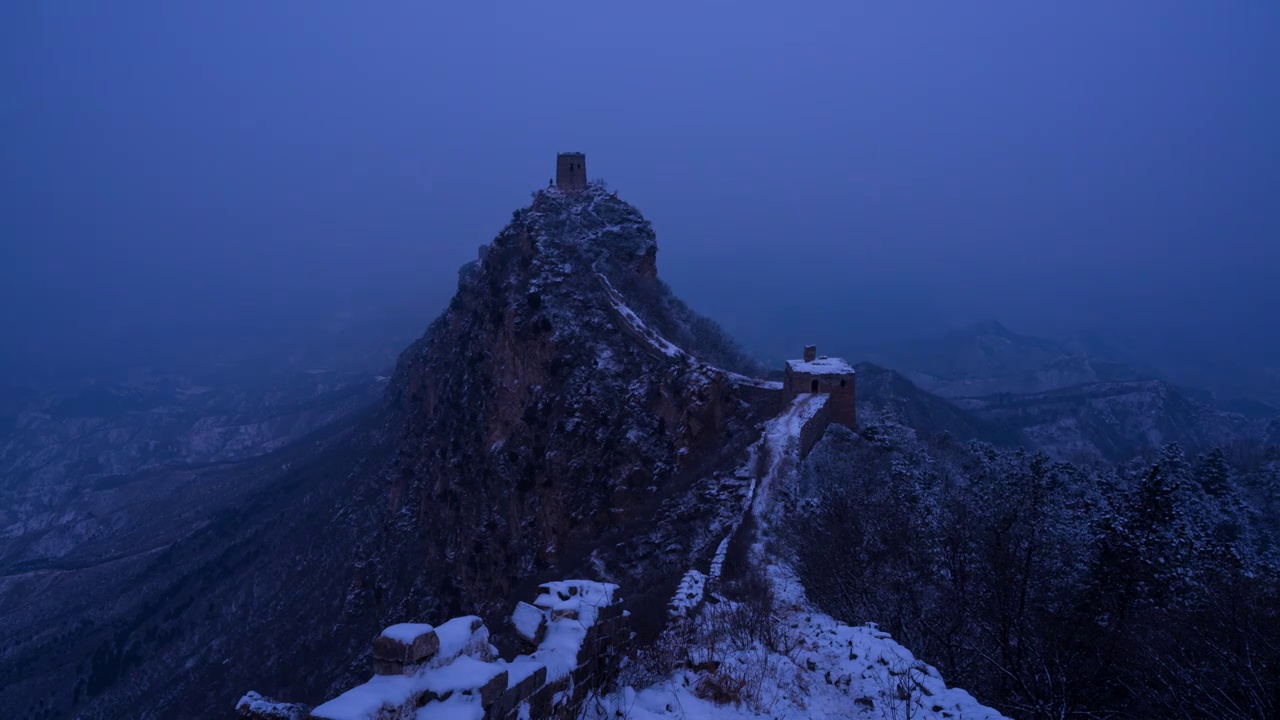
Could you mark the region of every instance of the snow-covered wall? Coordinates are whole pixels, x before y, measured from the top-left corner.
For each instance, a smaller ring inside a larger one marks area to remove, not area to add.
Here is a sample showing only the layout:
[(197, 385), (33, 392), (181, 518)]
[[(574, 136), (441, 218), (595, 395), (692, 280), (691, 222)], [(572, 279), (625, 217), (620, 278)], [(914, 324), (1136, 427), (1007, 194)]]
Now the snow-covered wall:
[(735, 385), (738, 395), (755, 410), (756, 414), (761, 418), (771, 418), (777, 415), (783, 407), (783, 391), (777, 384), (764, 382), (757, 384), (751, 384), (742, 382)]
[(545, 583), (533, 604), (520, 602), (511, 618), (517, 634), (534, 648), (530, 653), (503, 660), (489, 641), (489, 631), (476, 616), (464, 616), (441, 624), (403, 623), (386, 628), (373, 642), (374, 674), (373, 678), (306, 713), (302, 706), (275, 702), (250, 691), (236, 707), (244, 720), (277, 720), (307, 717), (316, 720), (428, 720), (435, 718), (478, 720), (538, 720), (542, 718), (575, 719), (587, 698), (611, 689), (632, 636), (628, 616), (616, 595), (617, 585), (581, 580)]
[(811, 414), (801, 418), (801, 425), (799, 433), (799, 460), (805, 459), (814, 445), (824, 434), (831, 421), (833, 400), (830, 395), (821, 395)]

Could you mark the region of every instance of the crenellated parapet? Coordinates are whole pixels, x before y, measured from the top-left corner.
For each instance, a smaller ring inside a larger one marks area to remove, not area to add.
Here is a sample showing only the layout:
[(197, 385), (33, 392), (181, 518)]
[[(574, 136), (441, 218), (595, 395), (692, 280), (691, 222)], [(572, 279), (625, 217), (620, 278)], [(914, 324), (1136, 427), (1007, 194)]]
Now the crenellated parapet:
[(580, 580), (544, 583), (533, 603), (520, 602), (510, 618), (516, 632), (531, 650), (509, 659), (500, 658), (480, 617), (457, 617), (437, 626), (415, 622), (389, 626), (373, 642), (373, 678), (310, 711), (309, 716), (302, 706), (271, 701), (252, 691), (236, 706), (242, 718), (257, 720), (306, 717), (316, 720), (424, 720), (435, 717), (467, 717), (488, 720), (575, 718), (589, 696), (611, 690), (631, 637), (628, 616), (616, 595), (617, 585)]

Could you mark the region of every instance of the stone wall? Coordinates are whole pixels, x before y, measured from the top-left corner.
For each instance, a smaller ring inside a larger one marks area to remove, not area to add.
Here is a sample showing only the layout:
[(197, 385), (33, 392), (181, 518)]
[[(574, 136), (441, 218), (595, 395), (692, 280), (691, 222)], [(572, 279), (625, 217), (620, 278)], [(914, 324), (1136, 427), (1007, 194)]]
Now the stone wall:
[(775, 417), (783, 407), (783, 390), (779, 387), (764, 387), (742, 383), (734, 386), (740, 398), (748, 404), (759, 418), (766, 419)]
[(801, 460), (807, 457), (815, 443), (820, 439), (832, 420), (834, 397), (827, 395), (824, 402), (802, 423), (799, 435), (799, 456)]
[[(614, 690), (622, 659), (630, 646), (632, 634), (630, 629), (629, 616), (619, 605), (602, 610), (595, 624), (587, 629), (583, 642), (577, 654), (575, 667), (565, 676), (548, 681), (544, 673), (538, 674), (535, 682), (511, 688), (491, 706), (485, 708), (484, 720), (517, 720), (522, 717), (538, 720), (542, 718), (554, 718), (558, 720), (572, 720), (581, 714), (584, 704), (592, 698)], [(522, 715), (522, 706), (528, 707), (528, 715)]]
[(563, 581), (544, 584), (534, 604), (520, 602), (511, 619), (516, 632), (532, 648), (530, 652), (502, 660), (489, 642), (489, 631), (476, 616), (459, 617), (437, 626), (407, 623), (388, 627), (373, 642), (374, 678), (309, 711), (305, 706), (273, 701), (251, 691), (237, 705), (238, 716), (245, 720), (420, 720), (424, 718), (468, 716), (491, 720), (544, 719), (569, 720), (578, 716), (589, 698), (612, 690), (632, 637), (628, 613), (615, 596), (616, 586), (588, 581)]
[[(798, 395), (814, 392), (831, 395), (830, 409), (832, 421), (856, 430), (856, 374), (815, 374), (799, 372), (793, 372), (788, 368), (783, 381), (782, 402), (787, 405)], [(816, 391), (813, 384), (816, 380), (817, 386)]]
[(830, 394), (831, 398), (830, 409), (832, 422), (842, 424), (852, 430), (856, 430), (856, 376), (850, 376), (847, 380), (847, 385), (843, 386), (837, 385), (832, 387)]

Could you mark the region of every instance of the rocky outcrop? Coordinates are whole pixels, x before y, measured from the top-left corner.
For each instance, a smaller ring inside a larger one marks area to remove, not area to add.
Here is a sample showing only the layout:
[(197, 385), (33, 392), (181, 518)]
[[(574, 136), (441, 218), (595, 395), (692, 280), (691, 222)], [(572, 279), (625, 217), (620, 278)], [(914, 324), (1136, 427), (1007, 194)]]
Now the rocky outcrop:
[[(312, 710), (308, 717), (318, 720), (398, 720), (419, 717), (482, 717), (487, 720), (548, 719), (577, 719), (588, 696), (599, 696), (612, 689), (631, 639), (627, 610), (623, 610), (615, 585), (579, 580), (544, 583), (534, 604), (520, 602), (511, 620), (519, 632), (521, 625), (537, 626), (540, 638), (532, 652), (501, 659), (491, 644), (488, 629), (475, 617), (454, 618), (437, 628), (418, 624), (401, 624), (386, 629), (374, 640), (375, 677)], [(401, 665), (397, 672), (383, 672), (377, 664), (380, 657)], [(262, 697), (253, 691), (240, 700), (240, 708), (253, 704)]]
[[(80, 623), (72, 639), (33, 625), (0, 661), (13, 684), (0, 693), (0, 705), (13, 706), (20, 697), (53, 697), (52, 704), (30, 705), (29, 712), (111, 718), (147, 707), (151, 717), (204, 717), (210, 708), (229, 708), (246, 687), (311, 705), (368, 675), (370, 638), (392, 623), (475, 613), (489, 625), (509, 611), (509, 602), (549, 578), (584, 575), (637, 588), (630, 598), (640, 607), (661, 607), (693, 557), (709, 558), (728, 521), (725, 498), (741, 498), (746, 486), (725, 470), (754, 438), (757, 416), (724, 370), (752, 370), (721, 331), (685, 307), (651, 271), (657, 248), (653, 229), (634, 208), (596, 186), (571, 196), (541, 191), (459, 276), (459, 290), (446, 311), (400, 356), (380, 413), (256, 461), (189, 470), (184, 486), (221, 493), (215, 512), (194, 503), (182, 513), (183, 534), (104, 564), (24, 578), (11, 599), (66, 597), (58, 611)], [(613, 301), (619, 299), (648, 327), (682, 350), (676, 357), (657, 353), (618, 325)], [(95, 595), (125, 598), (109, 608), (93, 602)]]
[(241, 720), (305, 720), (309, 714), (309, 709), (304, 705), (294, 703), (280, 702), (251, 691), (245, 694), (236, 705), (237, 716)]
[[(690, 358), (656, 354), (616, 320), (609, 285), (654, 327), (681, 329), (698, 320), (646, 274), (647, 261), (657, 252), (653, 231), (635, 209), (596, 187), (571, 197), (555, 192), (538, 193), (530, 207), (519, 212), (478, 261), (464, 270), (451, 308), (402, 356), (387, 393), (396, 450), (386, 481), (388, 512), (403, 519), (396, 543), (411, 547), (403, 566), (378, 553), (378, 577), (366, 583), (393, 597), (433, 597), (433, 611), (492, 610), (509, 597), (519, 580), (553, 568), (564, 570), (584, 564), (602, 536), (624, 539), (634, 527), (654, 521), (655, 499), (678, 494), (687, 483), (715, 468), (724, 450), (747, 438), (754, 417), (725, 375)], [(728, 360), (717, 346), (687, 334), (685, 352), (719, 364)], [(425, 562), (437, 572), (415, 572)], [(608, 564), (607, 554), (596, 553), (596, 561)], [(410, 618), (415, 607), (399, 608)]]

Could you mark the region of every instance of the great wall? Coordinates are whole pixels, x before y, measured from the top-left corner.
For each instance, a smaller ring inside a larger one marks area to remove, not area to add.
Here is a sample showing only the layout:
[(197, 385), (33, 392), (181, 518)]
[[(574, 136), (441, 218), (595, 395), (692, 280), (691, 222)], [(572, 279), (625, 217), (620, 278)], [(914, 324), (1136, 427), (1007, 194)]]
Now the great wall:
[[(372, 643), (374, 678), (310, 710), (302, 704), (279, 702), (249, 691), (236, 706), (242, 720), (400, 720), (441, 718), (479, 720), (565, 720), (578, 717), (587, 699), (611, 693), (633, 634), (617, 586), (583, 579), (544, 583), (534, 603), (519, 602), (509, 621), (516, 634), (533, 649), (529, 653), (501, 659), (487, 629), (476, 615), (454, 618), (440, 625), (404, 623), (388, 627)], [(746, 469), (755, 477), (741, 516), (768, 517), (768, 503), (777, 479), (794, 471), (835, 417), (853, 427), (854, 372), (842, 361), (817, 360), (815, 347), (807, 346), (802, 360), (787, 362), (784, 383), (755, 379), (703, 365), (707, 371), (725, 373), (752, 406), (782, 411), (763, 425), (761, 438), (750, 450)], [(601, 275), (617, 326), (654, 356), (702, 365), (646, 325)], [(707, 577), (693, 570), (679, 588), (676, 601), (682, 613), (695, 611), (714, 588), (729, 544), (744, 525), (741, 518), (718, 546)], [(840, 395), (842, 416), (831, 412), (838, 401), (832, 395)]]
[[(916, 716), (962, 720), (1005, 720), (1001, 714), (982, 705), (962, 689), (949, 688), (935, 668), (918, 660), (873, 623), (851, 627), (813, 608), (792, 569), (764, 548), (785, 510), (781, 498), (790, 491), (804, 460), (832, 423), (854, 428), (854, 371), (842, 359), (817, 356), (814, 346), (806, 346), (803, 359), (787, 361), (783, 382), (750, 378), (703, 364), (645, 325), (604, 279), (617, 325), (652, 354), (728, 377), (745, 403), (772, 414), (735, 475), (752, 480), (740, 513), (716, 548), (705, 573), (693, 567), (684, 576), (667, 608), (672, 626), (704, 616), (713, 617), (732, 604), (720, 595), (721, 575), (732, 543), (747, 547), (747, 560), (765, 575), (776, 604), (767, 622), (795, 640), (791, 650), (769, 660), (780, 677), (790, 677), (790, 685), (777, 684), (772, 702), (789, 706), (789, 717), (861, 717), (882, 702), (882, 717)], [(545, 582), (533, 603), (519, 602), (509, 619), (510, 628), (531, 650), (508, 658), (499, 657), (487, 627), (475, 616), (458, 617), (439, 625), (403, 623), (386, 628), (372, 643), (373, 678), (312, 709), (248, 693), (236, 705), (240, 720), (567, 720), (585, 717), (642, 717), (690, 716), (671, 703), (708, 703), (691, 689), (688, 675), (639, 690), (619, 687), (619, 674), (627, 662), (635, 634), (617, 585), (587, 580)]]
[[(895, 718), (898, 704), (911, 715), (927, 707), (939, 718), (997, 720), (1003, 716), (979, 704), (963, 690), (947, 688), (937, 670), (919, 661), (874, 625), (850, 626), (814, 609), (791, 568), (765, 548), (785, 510), (785, 502), (805, 458), (833, 423), (856, 431), (855, 370), (842, 359), (817, 355), (816, 346), (805, 346), (802, 358), (786, 361), (782, 381), (748, 377), (703, 363), (647, 325), (603, 274), (598, 274), (614, 324), (646, 353), (659, 360), (684, 364), (704, 375), (721, 375), (733, 385), (739, 399), (762, 417), (759, 440), (749, 446), (733, 477), (750, 480), (744, 503), (708, 561), (687, 571), (667, 607), (668, 624), (675, 626), (733, 605), (721, 595), (721, 575), (732, 545), (745, 548), (746, 562), (764, 573), (777, 604), (769, 621), (798, 642), (782, 659), (794, 682), (781, 698), (805, 718), (818, 707), (827, 718), (866, 713), (877, 691)], [(654, 705), (646, 716), (664, 717), (674, 709), (666, 698), (686, 693), (683, 703), (705, 702), (700, 695), (688, 695), (688, 683), (637, 690), (617, 686), (636, 635), (618, 585), (590, 580), (566, 580), (543, 583), (533, 603), (519, 602), (501, 630), (517, 635), (529, 651), (504, 658), (490, 641), (490, 631), (477, 616), (456, 617), (441, 624), (403, 623), (386, 628), (372, 643), (373, 678), (314, 708), (247, 693), (235, 707), (241, 720), (568, 720), (581, 717), (630, 716), (647, 695)], [(581, 154), (564, 154), (558, 164), (557, 187), (575, 193), (585, 186), (585, 163)]]
[(261, 720), (313, 718), (317, 720), (407, 720), (413, 718), (483, 718), (487, 720), (514, 720), (518, 718), (576, 718), (586, 699), (611, 687), (632, 636), (616, 585), (587, 581), (562, 581), (543, 584), (534, 603), (519, 602), (511, 618), (516, 633), (534, 649), (509, 659), (499, 659), (488, 630), (477, 616), (456, 617), (438, 626), (406, 623), (387, 627), (372, 643), (374, 678), (309, 711), (302, 705), (276, 702), (251, 692), (242, 698), (237, 707), (240, 717)]
[[(585, 702), (615, 690), (615, 682), (633, 635), (624, 603), (616, 585), (584, 580), (546, 582), (532, 604), (520, 601), (509, 619), (512, 630), (533, 650), (504, 660), (490, 641), (490, 632), (475, 615), (454, 618), (438, 626), (404, 623), (386, 628), (372, 643), (374, 678), (311, 710), (300, 704), (274, 701), (255, 692), (247, 693), (236, 706), (242, 720), (367, 720), (456, 719), (485, 720), (566, 720), (579, 717)], [(767, 424), (748, 461), (758, 477), (742, 515), (768, 513), (768, 499), (778, 478), (793, 472), (831, 422), (829, 395), (801, 393)], [(719, 545), (707, 582), (682, 583), (676, 597), (684, 613), (695, 611), (714, 589), (728, 543), (743, 524), (739, 521)], [(780, 403), (783, 389), (752, 380), (753, 390)]]

